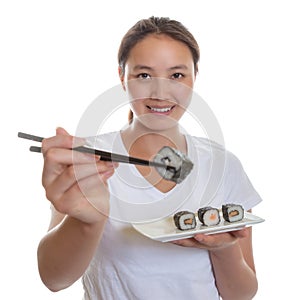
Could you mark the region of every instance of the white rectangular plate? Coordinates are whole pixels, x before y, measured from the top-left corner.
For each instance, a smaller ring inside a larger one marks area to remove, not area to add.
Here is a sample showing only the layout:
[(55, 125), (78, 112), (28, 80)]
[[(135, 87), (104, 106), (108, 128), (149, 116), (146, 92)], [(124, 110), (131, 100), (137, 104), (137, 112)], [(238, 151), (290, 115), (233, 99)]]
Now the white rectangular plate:
[(196, 217), (197, 225), (195, 229), (188, 230), (182, 231), (176, 228), (174, 221), (172, 216), (166, 218), (155, 222), (150, 223), (136, 224), (132, 224), (135, 230), (136, 230), (145, 236), (151, 239), (163, 242), (167, 242), (191, 237), (198, 233), (209, 234), (213, 234), (232, 231), (240, 229), (254, 225), (260, 223), (265, 220), (246, 211), (244, 217), (241, 221), (231, 223), (227, 222), (221, 217), (221, 221), (218, 225), (212, 226), (203, 226)]

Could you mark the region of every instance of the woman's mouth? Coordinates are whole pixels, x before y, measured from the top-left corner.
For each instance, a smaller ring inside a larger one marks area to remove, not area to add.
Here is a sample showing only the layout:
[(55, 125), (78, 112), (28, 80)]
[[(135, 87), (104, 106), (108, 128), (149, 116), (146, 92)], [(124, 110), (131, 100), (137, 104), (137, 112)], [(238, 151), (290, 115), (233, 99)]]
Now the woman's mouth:
[(167, 107), (162, 107), (148, 106), (147, 104), (147, 108), (151, 110), (151, 112), (161, 114), (168, 114), (175, 106), (175, 105)]

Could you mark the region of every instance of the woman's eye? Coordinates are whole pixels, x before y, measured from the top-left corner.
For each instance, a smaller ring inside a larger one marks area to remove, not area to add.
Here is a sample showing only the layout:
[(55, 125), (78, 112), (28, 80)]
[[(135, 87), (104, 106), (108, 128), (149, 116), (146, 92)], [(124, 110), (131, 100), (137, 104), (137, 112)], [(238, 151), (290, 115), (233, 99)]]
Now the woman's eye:
[(141, 79), (150, 79), (151, 78), (149, 74), (145, 73), (141, 73), (140, 75), (139, 73), (137, 77)]
[(181, 73), (174, 73), (172, 76), (173, 79), (178, 79), (183, 77), (184, 75)]

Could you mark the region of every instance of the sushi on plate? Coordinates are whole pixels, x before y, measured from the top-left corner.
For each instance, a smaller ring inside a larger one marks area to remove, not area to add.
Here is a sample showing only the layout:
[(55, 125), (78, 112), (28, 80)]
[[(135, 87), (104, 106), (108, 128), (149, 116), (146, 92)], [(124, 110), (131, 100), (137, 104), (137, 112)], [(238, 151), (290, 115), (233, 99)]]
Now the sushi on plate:
[(241, 221), (244, 217), (244, 210), (242, 206), (238, 204), (225, 204), (223, 205), (222, 206), (222, 212), (224, 220), (228, 222), (234, 222)]
[(177, 212), (173, 217), (175, 225), (179, 230), (187, 230), (194, 229), (196, 226), (196, 220), (195, 215), (193, 212), (187, 211), (179, 211), (181, 212)]
[(209, 207), (204, 207), (199, 209), (198, 212), (198, 216), (199, 220), (203, 225), (208, 226), (218, 225), (220, 222), (220, 214), (218, 209), (208, 206)]

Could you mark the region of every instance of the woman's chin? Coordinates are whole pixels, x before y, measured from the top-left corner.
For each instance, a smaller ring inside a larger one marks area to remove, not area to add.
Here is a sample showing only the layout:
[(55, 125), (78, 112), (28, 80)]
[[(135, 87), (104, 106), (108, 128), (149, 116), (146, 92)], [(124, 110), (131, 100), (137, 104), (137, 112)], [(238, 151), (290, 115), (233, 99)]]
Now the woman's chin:
[(143, 126), (149, 130), (156, 131), (165, 131), (175, 127), (178, 126), (178, 121), (169, 117), (163, 116), (154, 116), (148, 115), (150, 116), (143, 116), (143, 118), (140, 118), (139, 121)]

